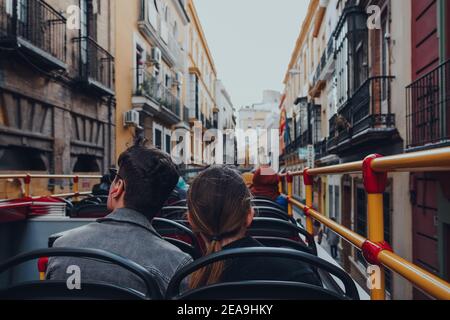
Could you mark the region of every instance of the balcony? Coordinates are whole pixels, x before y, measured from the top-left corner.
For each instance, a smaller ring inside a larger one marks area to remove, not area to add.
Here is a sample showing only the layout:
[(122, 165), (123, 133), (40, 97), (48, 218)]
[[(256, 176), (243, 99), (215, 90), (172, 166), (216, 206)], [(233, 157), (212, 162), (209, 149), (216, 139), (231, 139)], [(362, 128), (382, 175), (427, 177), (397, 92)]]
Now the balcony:
[(285, 152), (287, 155), (295, 153), (297, 154), (299, 153), (299, 149), (306, 148), (311, 144), (311, 138), (312, 140), (311, 131), (307, 130), (296, 137), (293, 142), (290, 143), (286, 148), (286, 152)]
[(407, 98), (407, 149), (410, 151), (446, 146), (450, 145), (450, 59), (414, 82), (406, 88)]
[(163, 59), (165, 60), (170, 67), (176, 67), (181, 70), (184, 70), (186, 66), (186, 54), (181, 48), (177, 41), (172, 35), (166, 22), (161, 18), (153, 4), (153, 1), (143, 1), (141, 16), (138, 26), (142, 34), (151, 42), (161, 50)]
[(78, 55), (74, 62), (77, 78), (80, 83), (87, 88), (92, 90), (101, 95), (111, 96), (115, 95), (114, 80), (115, 65), (113, 56), (106, 50), (99, 45), (96, 41), (89, 37), (74, 38), (75, 50)]
[(314, 145), (315, 155), (315, 159), (318, 160), (319, 160), (327, 156), (327, 140), (325, 139), (320, 142), (315, 143)]
[(57, 11), (45, 2), (40, 0), (30, 1), (6, 0), (0, 0), (0, 46), (13, 49), (17, 49), (25, 54), (29, 60), (44, 70), (51, 70), (66, 69), (66, 19)]
[[(181, 105), (179, 100), (169, 89), (164, 86), (150, 73), (142, 69), (136, 70), (137, 79), (137, 84), (135, 92), (133, 96), (133, 107), (138, 108), (144, 108), (149, 113), (158, 117), (163, 121), (169, 124), (176, 124), (181, 122)], [(189, 113), (188, 109), (184, 108), (185, 112)]]
[(338, 114), (334, 115), (330, 120), (330, 135), (327, 144), (328, 152), (334, 154), (341, 154), (351, 149), (368, 143), (383, 142), (389, 142), (389, 138), (391, 138), (398, 133), (395, 127), (395, 115), (390, 112), (390, 82), (395, 78), (388, 76), (378, 76), (367, 79), (346, 103), (338, 110)]
[(313, 78), (313, 85), (310, 94), (313, 97), (319, 97), (321, 92), (324, 88), (327, 80), (331, 77), (334, 71), (335, 63), (335, 53), (334, 46), (335, 42), (333, 36), (329, 40), (327, 47), (324, 51), (318, 64)]

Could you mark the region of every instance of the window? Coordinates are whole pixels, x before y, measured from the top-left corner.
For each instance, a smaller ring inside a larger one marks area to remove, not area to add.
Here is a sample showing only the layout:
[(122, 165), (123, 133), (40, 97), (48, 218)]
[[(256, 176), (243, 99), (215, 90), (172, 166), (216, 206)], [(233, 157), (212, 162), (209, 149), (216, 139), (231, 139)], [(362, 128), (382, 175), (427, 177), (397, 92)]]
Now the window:
[(169, 21), (169, 15), (170, 15), (169, 11), (169, 7), (167, 5), (165, 8), (165, 14), (164, 18), (166, 23), (170, 22)]
[[(28, 1), (26, 0), (17, 0), (18, 8), (17, 17), (19, 21), (26, 23), (28, 18)], [(12, 10), (11, 11), (12, 13)]]
[(178, 28), (177, 21), (174, 21), (173, 28), (173, 35), (176, 40), (178, 36)]
[(168, 88), (169, 88), (170, 84), (170, 77), (167, 73), (165, 76), (165, 87)]
[(155, 128), (155, 132), (154, 143), (155, 147), (161, 150), (162, 150), (162, 131), (158, 129)]
[(149, 0), (148, 3), (148, 10), (147, 14), (148, 16), (148, 20), (153, 27), (153, 28), (157, 29), (158, 21), (158, 15), (159, 11), (158, 4), (156, 0)]
[(331, 185), (329, 185), (329, 207), (328, 209), (329, 217), (334, 217), (335, 215), (334, 208), (333, 204), (334, 206), (333, 198), (334, 200), (333, 191), (333, 186)]
[(145, 79), (144, 70), (143, 66), (145, 57), (145, 52), (143, 48), (138, 44), (136, 44), (135, 53), (136, 57), (134, 58), (136, 59), (135, 72), (136, 89), (138, 89), (139, 90), (141, 85), (143, 84)]
[(6, 0), (5, 10), (8, 15), (12, 16), (13, 14), (13, 0)]
[(334, 189), (334, 216), (338, 222), (341, 220), (340, 217), (340, 190), (339, 186), (335, 186)]
[(171, 136), (167, 134), (166, 133), (165, 144), (165, 149), (166, 153), (171, 154)]
[(95, 40), (97, 39), (97, 8), (96, 8), (93, 0), (80, 0), (81, 20), (81, 36), (86, 37), (88, 36)]

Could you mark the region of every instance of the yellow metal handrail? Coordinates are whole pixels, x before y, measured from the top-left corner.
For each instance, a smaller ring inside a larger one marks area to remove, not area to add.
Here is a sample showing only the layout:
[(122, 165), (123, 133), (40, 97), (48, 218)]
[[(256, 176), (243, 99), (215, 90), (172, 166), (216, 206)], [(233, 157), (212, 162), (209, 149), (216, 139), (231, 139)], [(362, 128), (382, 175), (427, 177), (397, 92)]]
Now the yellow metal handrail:
[[(289, 214), (293, 216), (293, 205), (306, 213), (306, 230), (313, 235), (313, 220), (320, 222), (363, 252), (364, 256), (369, 263), (386, 267), (402, 276), (416, 286), (437, 299), (450, 300), (450, 284), (420, 267), (395, 254), (388, 244), (384, 240), (383, 201), (383, 195), (386, 185), (388, 172), (440, 171), (445, 170), (450, 170), (450, 148), (439, 149), (387, 157), (383, 157), (379, 155), (372, 155), (361, 161), (314, 169), (307, 169), (297, 172), (289, 172), (280, 176), (280, 190), (282, 190), (282, 180), (286, 179), (288, 187), (286, 196), (288, 200)], [(364, 186), (368, 195), (367, 199), (368, 217), (368, 239), (326, 217), (312, 208), (314, 176), (356, 173), (363, 173)], [(306, 194), (306, 205), (293, 198), (292, 187), (294, 176), (303, 176)], [(381, 269), (381, 284), (379, 288), (371, 289), (371, 299), (376, 300), (385, 300), (385, 290), (384, 271)]]
[(73, 193), (59, 194), (53, 195), (51, 196), (58, 197), (67, 197), (74, 196), (76, 201), (79, 196), (84, 195), (88, 195), (88, 192), (79, 192), (80, 188), (79, 185), (80, 179), (92, 179), (94, 180), (103, 178), (102, 176), (96, 175), (63, 175), (41, 174), (0, 174), (0, 180), (11, 179), (23, 179), (24, 183), (24, 197), (32, 197), (31, 190), (31, 183), (32, 179), (73, 179)]

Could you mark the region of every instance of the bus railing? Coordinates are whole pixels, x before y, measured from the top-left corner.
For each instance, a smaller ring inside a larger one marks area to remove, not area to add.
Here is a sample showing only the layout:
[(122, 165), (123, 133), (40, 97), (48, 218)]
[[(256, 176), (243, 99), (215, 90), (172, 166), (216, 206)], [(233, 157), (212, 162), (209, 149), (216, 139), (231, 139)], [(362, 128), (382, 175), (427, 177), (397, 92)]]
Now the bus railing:
[(80, 179), (87, 179), (98, 180), (102, 178), (102, 176), (96, 175), (62, 175), (40, 174), (0, 174), (0, 180), (11, 179), (22, 179), (24, 186), (24, 192), (23, 196), (26, 198), (32, 198), (31, 183), (33, 179), (65, 179), (72, 180), (73, 184), (73, 193), (56, 194), (50, 196), (57, 197), (74, 197), (77, 202), (79, 196), (88, 195), (91, 193), (89, 192), (80, 192)]
[[(284, 190), (282, 183), (286, 179), (287, 185), (288, 213), (292, 216), (294, 206), (303, 211), (306, 217), (306, 230), (313, 235), (313, 220), (320, 222), (360, 250), (369, 264), (387, 268), (397, 273), (433, 297), (439, 299), (450, 300), (450, 284), (420, 267), (395, 254), (390, 246), (384, 239), (384, 232), (383, 195), (388, 181), (387, 176), (389, 172), (411, 172), (450, 171), (450, 147), (432, 150), (386, 157), (377, 154), (366, 157), (363, 161), (312, 169), (307, 168), (297, 172), (290, 172), (280, 175), (280, 191)], [(319, 212), (313, 209), (313, 193), (314, 177), (326, 175), (347, 174), (352, 173), (363, 173), (364, 187), (367, 193), (368, 237), (366, 238), (324, 216)], [(293, 198), (293, 180), (294, 176), (302, 176), (305, 187), (306, 197), (306, 204), (301, 203)], [(371, 289), (371, 300), (385, 300), (385, 277), (383, 268), (380, 268), (379, 285)]]

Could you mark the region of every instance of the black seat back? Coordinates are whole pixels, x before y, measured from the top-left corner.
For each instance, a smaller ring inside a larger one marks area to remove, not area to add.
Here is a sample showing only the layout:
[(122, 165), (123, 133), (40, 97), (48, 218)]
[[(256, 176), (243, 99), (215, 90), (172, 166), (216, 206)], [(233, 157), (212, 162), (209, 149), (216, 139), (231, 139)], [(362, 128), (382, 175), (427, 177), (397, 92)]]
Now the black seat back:
[(288, 213), (286, 211), (282, 210), (272, 207), (267, 207), (253, 206), (253, 208), (255, 212), (255, 216), (258, 217), (274, 218), (279, 219), (286, 221), (289, 221), (294, 224), (297, 224), (297, 222), (293, 217), (289, 217)]
[(186, 213), (188, 210), (188, 208), (184, 206), (168, 206), (170, 207), (166, 207), (162, 208), (159, 217), (172, 220), (181, 220), (185, 219)]
[(66, 283), (54, 281), (50, 282), (45, 281), (24, 283), (0, 290), (0, 299), (12, 297), (19, 299), (37, 300), (54, 299), (56, 296), (59, 300), (70, 299), (76, 299), (79, 294), (79, 298), (88, 299), (109, 299), (117, 294), (118, 299), (128, 298), (133, 300), (140, 299), (162, 299), (159, 287), (156, 281), (149, 271), (140, 265), (130, 260), (106, 251), (94, 249), (58, 248), (38, 250), (16, 256), (8, 260), (0, 265), (0, 274), (7, 270), (25, 262), (45, 257), (69, 257), (93, 259), (114, 264), (121, 267), (134, 274), (142, 280), (146, 288), (146, 293), (140, 293), (129, 288), (121, 288), (117, 286), (104, 283), (98, 283), (90, 281), (83, 281), (82, 286), (84, 292), (73, 293), (80, 290), (69, 290)]
[(333, 300), (349, 300), (347, 297), (322, 288), (307, 284), (299, 283), (276, 281), (248, 281), (244, 282), (234, 282), (217, 284), (206, 287), (193, 290), (183, 295), (173, 298), (176, 300), (262, 300), (300, 300), (311, 301), (318, 300), (322, 301)]
[[(205, 298), (210, 300), (227, 299), (232, 295), (232, 299), (279, 299), (278, 294), (285, 288), (286, 292), (290, 292), (289, 299), (302, 299), (309, 296), (317, 295), (321, 298), (348, 299), (359, 300), (359, 294), (355, 284), (348, 274), (338, 267), (324, 260), (312, 255), (302, 252), (290, 249), (270, 248), (246, 248), (242, 249), (225, 250), (200, 259), (185, 267), (176, 273), (169, 284), (166, 295), (167, 299), (194, 299)], [(197, 289), (188, 291), (180, 295), (180, 286), (184, 279), (196, 271), (204, 267), (212, 264), (218, 261), (223, 261), (238, 258), (257, 258), (255, 257), (292, 259), (294, 261), (300, 261), (314, 268), (320, 269), (329, 273), (338, 278), (342, 283), (345, 289), (345, 295), (339, 296), (324, 288), (301, 284), (294, 282), (274, 282), (267, 280), (255, 281), (242, 281), (238, 283), (225, 283), (212, 285)], [(293, 290), (294, 287), (299, 290)]]
[[(275, 238), (281, 239), (277, 242), (280, 243), (284, 240), (289, 240), (297, 242), (299, 244), (296, 249), (303, 247), (303, 251), (317, 256), (317, 248), (313, 236), (309, 234), (306, 230), (289, 222), (277, 219), (267, 218), (254, 218), (252, 223), (247, 232), (251, 236), (257, 238), (272, 238), (271, 244), (274, 244)], [(304, 237), (306, 241), (306, 243), (301, 239), (300, 235)], [(284, 243), (287, 245), (288, 241)]]
[(54, 300), (115, 300), (119, 301), (128, 300), (145, 300), (146, 298), (144, 294), (128, 289), (119, 287), (115, 285), (107, 284), (99, 282), (92, 282), (82, 283), (82, 290), (68, 290), (66, 281), (48, 281), (34, 281), (21, 284), (10, 288), (4, 291), (0, 290), (0, 300)]
[(251, 201), (252, 205), (252, 206), (263, 207), (270, 207), (275, 208), (280, 210), (285, 211), (285, 208), (279, 204), (270, 200), (260, 199), (254, 199)]
[(178, 222), (167, 219), (161, 218), (155, 218), (152, 220), (152, 224), (155, 229), (163, 238), (179, 248), (181, 250), (196, 259), (202, 256), (202, 252), (200, 243), (198, 241), (197, 237), (190, 228)]
[(187, 201), (186, 199), (182, 199), (172, 203), (168, 203), (168, 206), (173, 207), (186, 207), (187, 205)]

